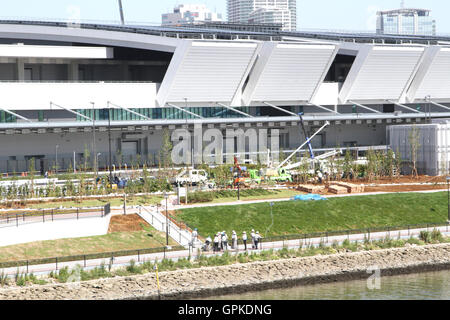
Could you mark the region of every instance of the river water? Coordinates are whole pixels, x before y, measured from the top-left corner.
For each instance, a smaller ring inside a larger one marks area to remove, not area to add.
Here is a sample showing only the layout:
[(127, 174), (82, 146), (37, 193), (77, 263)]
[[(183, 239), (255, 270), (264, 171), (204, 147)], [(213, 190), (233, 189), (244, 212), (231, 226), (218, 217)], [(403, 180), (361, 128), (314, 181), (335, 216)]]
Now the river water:
[(317, 300), (325, 299), (328, 300), (379, 300), (377, 299), (400, 300), (406, 299), (413, 300), (450, 300), (450, 271), (442, 271), (438, 272), (434, 272), (395, 276), (386, 276), (380, 275), (379, 282), (373, 277), (367, 280), (361, 280), (294, 287), (295, 288), (267, 290), (256, 292), (249, 292), (242, 294), (218, 296), (207, 298), (211, 300), (218, 299), (241, 300)]

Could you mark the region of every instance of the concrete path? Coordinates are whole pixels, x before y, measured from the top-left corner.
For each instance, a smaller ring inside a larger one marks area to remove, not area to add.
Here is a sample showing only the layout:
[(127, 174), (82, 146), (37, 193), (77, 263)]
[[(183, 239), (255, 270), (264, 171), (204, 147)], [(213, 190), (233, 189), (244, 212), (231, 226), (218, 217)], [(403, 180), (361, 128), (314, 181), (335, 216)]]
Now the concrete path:
[[(201, 250), (182, 250), (184, 251), (161, 252), (157, 253), (127, 256), (102, 259), (84, 260), (60, 263), (51, 263), (47, 264), (7, 268), (0, 271), (12, 278), (17, 272), (22, 273), (32, 273), (36, 275), (48, 274), (53, 271), (54, 272), (64, 267), (74, 268), (78, 265), (87, 270), (95, 268), (103, 264), (107, 267), (111, 266), (112, 269), (129, 265), (132, 259), (138, 264), (148, 261), (151, 262), (160, 261), (165, 258), (170, 259), (175, 261), (182, 258), (191, 258), (197, 256)], [(434, 228), (422, 228), (420, 229), (402, 230), (398, 231), (345, 235), (316, 238), (299, 239), (291, 240), (262, 243), (259, 249), (255, 250), (251, 250), (251, 242), (248, 243), (248, 252), (259, 252), (270, 249), (279, 250), (284, 248), (293, 249), (310, 246), (317, 246), (321, 245), (330, 246), (335, 243), (340, 244), (346, 240), (353, 242), (364, 242), (366, 239), (371, 240), (381, 240), (387, 237), (394, 239), (409, 239), (411, 236), (417, 238), (421, 231), (432, 231)], [(446, 236), (450, 236), (450, 226), (443, 226), (436, 229)], [(236, 250), (229, 250), (229, 254), (238, 254), (246, 251), (241, 243)], [(224, 252), (215, 253), (210, 251), (201, 253), (206, 256), (220, 255)]]

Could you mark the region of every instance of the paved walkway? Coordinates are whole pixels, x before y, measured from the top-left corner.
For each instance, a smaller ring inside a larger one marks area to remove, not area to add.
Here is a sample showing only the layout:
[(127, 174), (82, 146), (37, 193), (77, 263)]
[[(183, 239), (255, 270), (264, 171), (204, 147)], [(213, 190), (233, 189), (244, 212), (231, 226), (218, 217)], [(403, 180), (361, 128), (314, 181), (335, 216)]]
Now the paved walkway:
[[(73, 261), (73, 262), (55, 263), (27, 266), (7, 268), (0, 270), (6, 275), (12, 277), (17, 273), (32, 273), (36, 275), (42, 275), (59, 270), (64, 267), (74, 268), (78, 265), (82, 267), (86, 270), (92, 269), (103, 264), (107, 267), (116, 268), (129, 265), (132, 259), (138, 264), (147, 261), (151, 262), (160, 261), (165, 258), (170, 259), (175, 261), (182, 258), (191, 258), (197, 256), (200, 251), (183, 250), (182, 251), (162, 252), (150, 254), (135, 255), (111, 258)], [(422, 228), (420, 229), (403, 230), (395, 231), (345, 235), (316, 238), (299, 239), (291, 240), (262, 243), (258, 250), (251, 250), (251, 242), (248, 246), (248, 251), (255, 252), (259, 252), (270, 249), (279, 250), (284, 248), (293, 249), (310, 246), (317, 246), (321, 245), (330, 246), (335, 243), (340, 244), (346, 240), (353, 242), (364, 242), (366, 239), (371, 240), (381, 240), (387, 237), (394, 239), (409, 239), (411, 236), (417, 238), (421, 231), (432, 231), (434, 228)], [(450, 236), (450, 226), (445, 226), (437, 228), (444, 236)], [(238, 254), (246, 251), (241, 243), (236, 250), (227, 251), (232, 254)], [(223, 254), (223, 252), (215, 253), (209, 251), (202, 254), (208, 257)]]

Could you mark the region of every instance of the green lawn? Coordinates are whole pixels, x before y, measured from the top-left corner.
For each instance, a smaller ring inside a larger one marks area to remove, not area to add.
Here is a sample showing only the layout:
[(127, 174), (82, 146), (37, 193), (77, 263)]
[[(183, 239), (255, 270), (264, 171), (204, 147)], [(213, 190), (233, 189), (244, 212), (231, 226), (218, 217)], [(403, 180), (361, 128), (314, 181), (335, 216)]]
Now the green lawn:
[(324, 201), (311, 202), (297, 201), (275, 202), (273, 209), (273, 226), (269, 203), (249, 204), (234, 206), (223, 206), (183, 209), (177, 215), (177, 219), (184, 221), (192, 228), (198, 228), (199, 233), (204, 237), (225, 230), (230, 237), (232, 229), (236, 231), (240, 236), (244, 230), (248, 233), (252, 228), (259, 231), (263, 236), (271, 236), (303, 233), (308, 233), (391, 226), (399, 226), (426, 223), (444, 223), (447, 219), (447, 192), (424, 194), (412, 193), (334, 198)]
[[(144, 230), (131, 232), (118, 232), (110, 233), (105, 235), (79, 238), (73, 238), (33, 242), (15, 245), (0, 247), (0, 262), (37, 259), (44, 258), (61, 257), (75, 255), (83, 255), (106, 252), (164, 247), (166, 243), (165, 234), (157, 231), (148, 225)], [(169, 237), (169, 245), (174, 246), (178, 245)]]

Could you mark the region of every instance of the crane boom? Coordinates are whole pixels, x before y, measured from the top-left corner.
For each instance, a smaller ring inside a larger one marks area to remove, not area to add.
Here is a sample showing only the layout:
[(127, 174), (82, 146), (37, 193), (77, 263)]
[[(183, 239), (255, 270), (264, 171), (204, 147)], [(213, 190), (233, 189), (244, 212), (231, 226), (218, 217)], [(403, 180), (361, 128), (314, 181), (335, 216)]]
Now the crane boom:
[[(307, 133), (304, 125), (303, 116), (302, 118), (303, 113), (299, 113), (298, 115), (299, 115), (301, 122), (300, 122), (302, 130), (304, 134), (306, 140), (307, 139), (308, 141), (309, 137), (307, 135)], [(308, 142), (308, 146), (311, 158), (312, 159), (314, 159), (314, 155), (312, 147), (310, 142)]]
[(121, 23), (123, 25), (125, 24), (124, 15), (122, 3), (122, 0), (118, 0), (119, 4), (119, 9), (120, 13)]
[(282, 163), (278, 165), (276, 169), (282, 168), (284, 164), (288, 161), (300, 150), (307, 144), (319, 133), (327, 126), (330, 124), (327, 120), (324, 125), (318, 130), (309, 138), (299, 147), (285, 159)]

